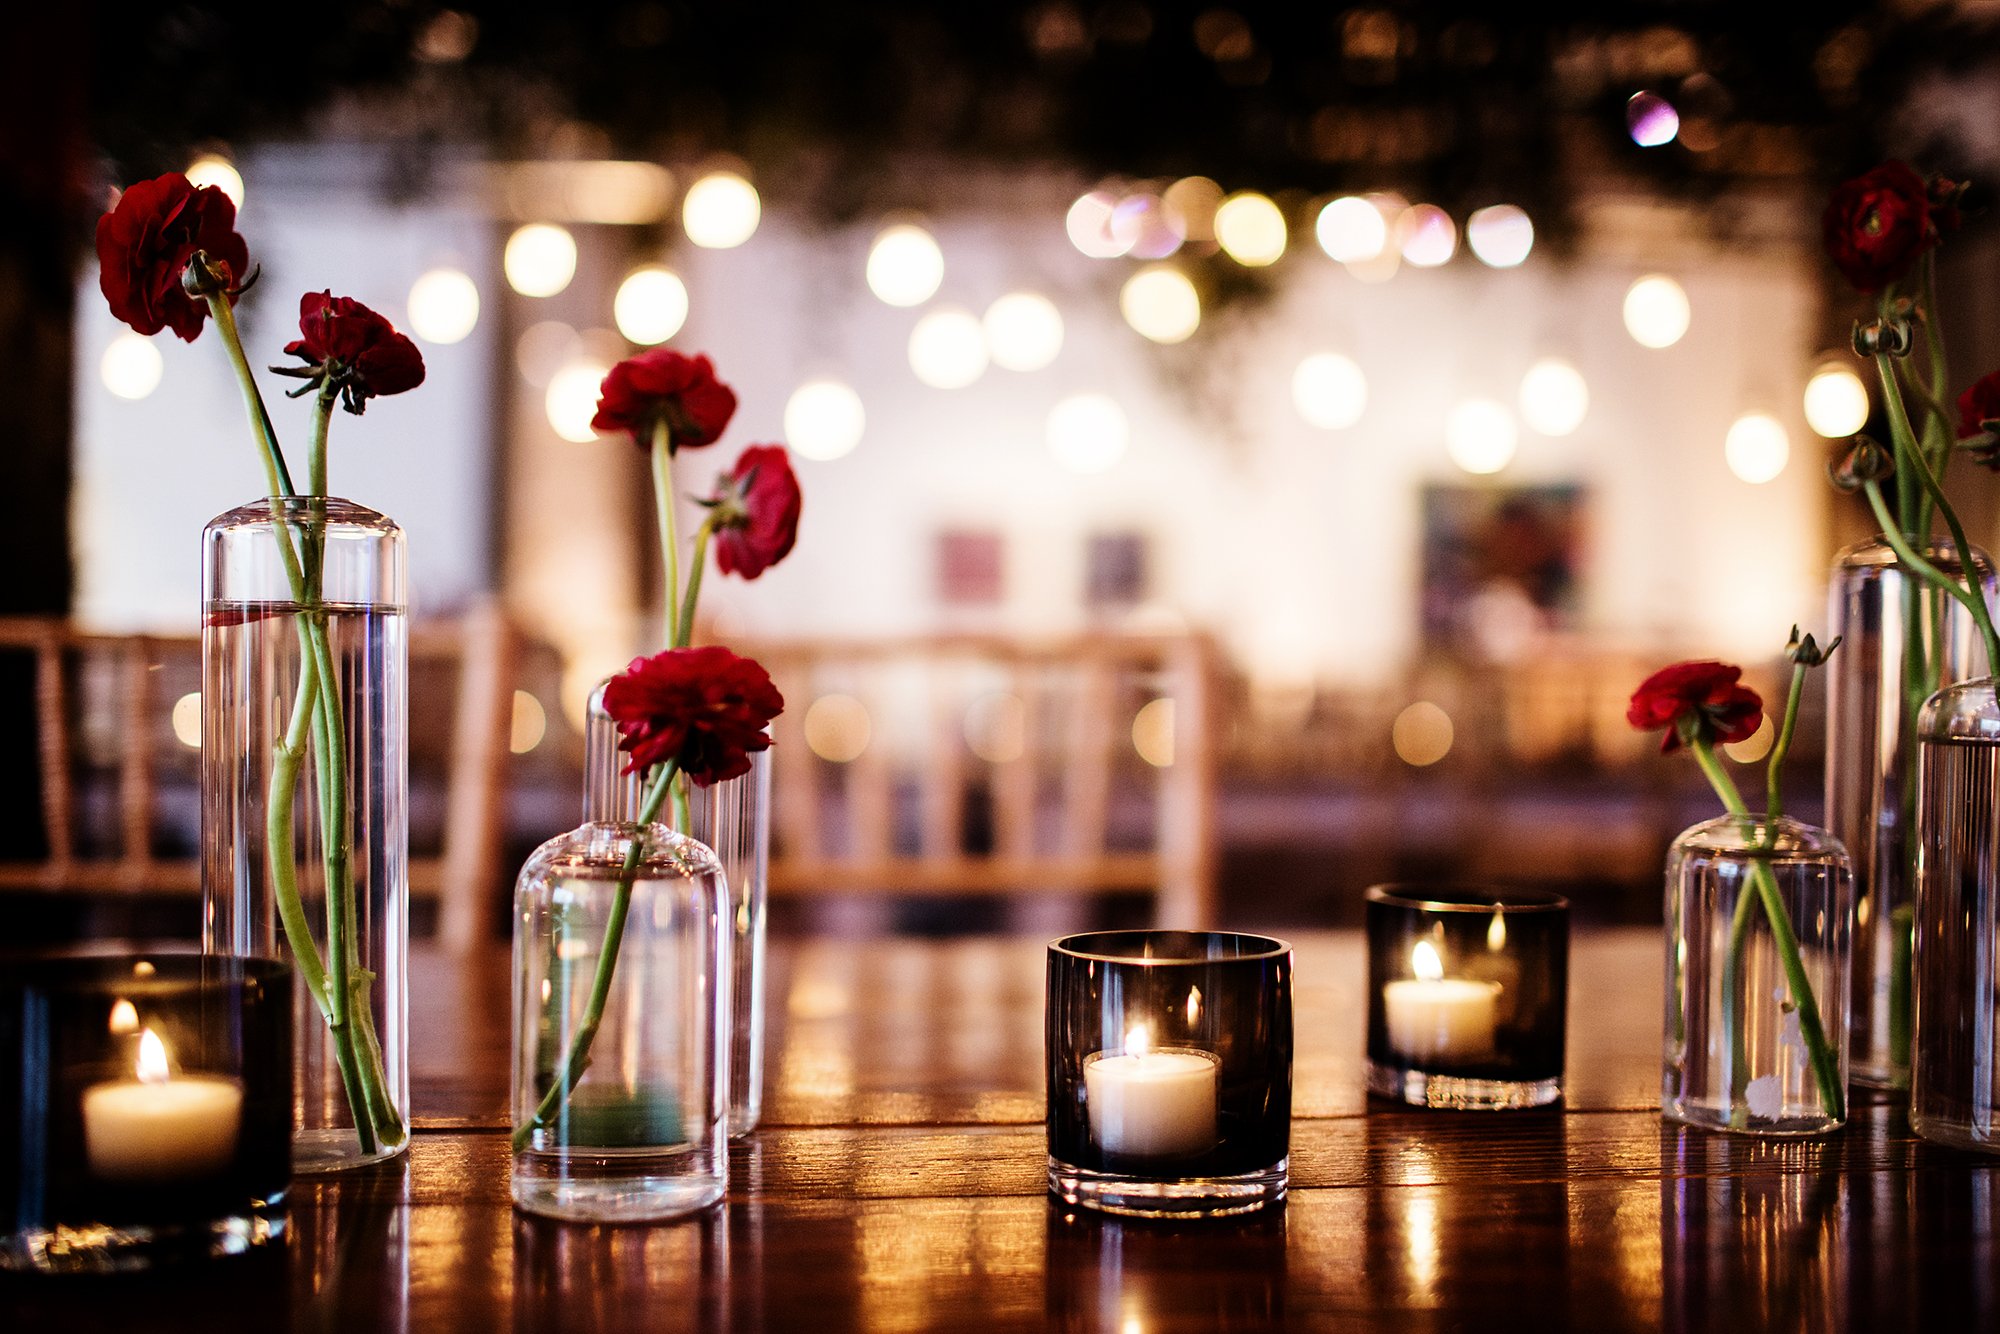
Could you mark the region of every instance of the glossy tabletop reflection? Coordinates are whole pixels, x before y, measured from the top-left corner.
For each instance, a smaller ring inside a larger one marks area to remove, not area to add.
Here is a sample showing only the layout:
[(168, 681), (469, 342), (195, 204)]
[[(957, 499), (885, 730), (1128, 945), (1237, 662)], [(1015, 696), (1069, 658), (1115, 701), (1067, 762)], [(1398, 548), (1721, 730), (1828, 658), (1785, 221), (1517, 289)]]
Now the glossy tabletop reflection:
[(766, 1125), (734, 1148), (727, 1201), (695, 1221), (650, 1227), (596, 1228), (523, 1218), (509, 1208), (505, 1125), (507, 957), (500, 947), (472, 958), (419, 955), (412, 994), (417, 1134), (406, 1161), (295, 1188), (289, 1245), (270, 1254), (133, 1279), (0, 1277), (4, 1328), (452, 1330), (1044, 1328), (1131, 1331), (1233, 1328), (1707, 1330), (1916, 1328), (1941, 1315), (1989, 1328), (2000, 1307), (2000, 1164), (1916, 1142), (1899, 1105), (1863, 1100), (1845, 1133), (1819, 1142), (1756, 1142), (1667, 1126), (1658, 1119), (1660, 940), (1655, 931), (1579, 933), (1573, 947), (1567, 1103), (1543, 1111), (1501, 1114), (1426, 1112), (1368, 1100), (1363, 1092), (1363, 950), (1359, 933), (1299, 937), (1291, 1198), (1249, 1219), (1163, 1226), (1073, 1213), (1044, 1194), (1041, 941), (805, 941), (774, 945)]

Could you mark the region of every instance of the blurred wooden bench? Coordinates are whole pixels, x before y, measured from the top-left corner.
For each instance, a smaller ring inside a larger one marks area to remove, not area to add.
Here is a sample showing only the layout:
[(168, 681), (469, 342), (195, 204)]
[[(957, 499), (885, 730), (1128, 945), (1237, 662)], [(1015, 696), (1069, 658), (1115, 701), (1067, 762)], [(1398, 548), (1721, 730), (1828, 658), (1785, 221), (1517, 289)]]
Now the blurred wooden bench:
[[(191, 894), (200, 888), (198, 751), (177, 737), (172, 714), (178, 700), (200, 689), (200, 641), (197, 635), (109, 635), (87, 632), (59, 618), (0, 618), (0, 658), (13, 683), (32, 678), (32, 748), (11, 746), (0, 765), (32, 768), (39, 794), (43, 856), (0, 860), (0, 889)], [(431, 664), (452, 672), (456, 681), (445, 780), (442, 855), (411, 859), (409, 875), (413, 895), (439, 896), (439, 935), (448, 945), (466, 945), (482, 932), (492, 889), (501, 879), (503, 805), (517, 638), (498, 610), (481, 609), (458, 621), (417, 625), (409, 636), (412, 674)], [(115, 794), (108, 817), (100, 788)], [(29, 784), (14, 780), (5, 788), (19, 793)]]
[(772, 893), (798, 895), (835, 891), (901, 895), (1084, 895), (1130, 891), (1153, 896), (1157, 921), (1177, 927), (1211, 926), (1216, 912), (1216, 758), (1213, 649), (1205, 638), (1092, 636), (1042, 643), (983, 636), (915, 637), (866, 642), (808, 641), (731, 643), (766, 666), (788, 702), (775, 727)]

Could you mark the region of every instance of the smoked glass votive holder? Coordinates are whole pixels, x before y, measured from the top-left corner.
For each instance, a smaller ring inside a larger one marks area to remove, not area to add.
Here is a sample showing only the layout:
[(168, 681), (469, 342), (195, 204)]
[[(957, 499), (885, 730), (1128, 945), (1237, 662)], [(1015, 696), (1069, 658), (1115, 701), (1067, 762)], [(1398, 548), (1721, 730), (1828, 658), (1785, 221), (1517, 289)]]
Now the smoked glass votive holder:
[(1365, 891), (1368, 964), (1367, 1076), (1369, 1092), (1419, 1106), (1475, 1110), (1502, 1110), (1541, 1106), (1558, 1100), (1563, 1092), (1568, 956), (1568, 902), (1545, 891), (1450, 885), (1377, 885)]
[(293, 1087), (291, 970), (277, 960), (167, 952), (139, 954), (67, 954), (0, 960), (0, 1269), (110, 1273), (247, 1251), (283, 1237), (290, 1176)]
[(1271, 937), (1230, 933), (1171, 931), (1116, 931), (1067, 936), (1049, 946), (1046, 1009), (1048, 1179), (1051, 1192), (1067, 1203), (1121, 1215), (1196, 1218), (1246, 1213), (1283, 1198), (1287, 1184), (1293, 1042), (1292, 954), (1289, 944)]

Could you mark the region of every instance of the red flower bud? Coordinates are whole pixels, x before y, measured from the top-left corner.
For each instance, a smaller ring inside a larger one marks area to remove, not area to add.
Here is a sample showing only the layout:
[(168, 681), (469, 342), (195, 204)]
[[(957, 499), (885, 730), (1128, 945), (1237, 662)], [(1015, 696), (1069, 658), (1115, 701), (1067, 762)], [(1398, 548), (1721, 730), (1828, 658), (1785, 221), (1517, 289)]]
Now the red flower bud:
[(329, 383), (341, 390), (347, 410), (359, 415), (369, 397), (405, 392), (423, 383), (426, 370), (420, 353), (411, 340), (395, 330), (387, 319), (357, 301), (323, 292), (304, 294), (300, 304), (301, 338), (286, 345), (285, 354), (299, 357), (311, 365), (308, 372), (290, 371), (317, 384)]
[(793, 550), (801, 508), (801, 493), (785, 449), (776, 445), (749, 446), (724, 478), (713, 501), (722, 517), (715, 531), (716, 562), (722, 572), (753, 580)]
[(738, 404), (734, 392), (717, 380), (707, 355), (688, 357), (662, 346), (638, 354), (616, 364), (603, 379), (597, 411), (590, 425), (597, 432), (627, 431), (642, 449), (650, 449), (655, 425), (664, 421), (669, 431), (669, 451), (711, 444), (723, 433)]
[(1909, 165), (1893, 160), (1836, 187), (1828, 201), (1822, 220), (1825, 248), (1837, 268), (1861, 292), (1874, 293), (1905, 276), (1919, 256), (1939, 241), (1927, 184)]
[(625, 772), (644, 772), (674, 760), (693, 782), (702, 787), (749, 772), (749, 753), (769, 748), (768, 724), (783, 710), (783, 699), (760, 664), (719, 647), (673, 648), (651, 657), (636, 659), (606, 686), (602, 703), (619, 728), (621, 749), (631, 754)]
[(153, 335), (168, 327), (185, 342), (196, 339), (209, 312), (206, 303), (183, 289), (182, 280), (190, 258), (198, 251), (205, 253), (214, 272), (226, 272), (230, 287), (246, 278), (249, 266), (247, 243), (234, 229), (236, 207), (229, 197), (215, 187), (194, 187), (182, 173), (171, 173), (126, 188), (114, 209), (100, 217), (96, 234), (101, 290), (113, 314), (142, 335)]
[(1991, 423), (2000, 418), (2000, 370), (1996, 370), (1976, 381), (1959, 395), (1957, 401), (1959, 416), (1957, 435), (1961, 440), (1993, 429)]
[(1667, 666), (1649, 677), (1636, 689), (1628, 707), (1628, 722), (1642, 732), (1666, 728), (1661, 750), (1668, 753), (1682, 744), (1684, 730), (1707, 742), (1735, 743), (1753, 736), (1763, 718), (1762, 700), (1755, 692), (1738, 684), (1742, 669), (1715, 661), (1690, 661)]

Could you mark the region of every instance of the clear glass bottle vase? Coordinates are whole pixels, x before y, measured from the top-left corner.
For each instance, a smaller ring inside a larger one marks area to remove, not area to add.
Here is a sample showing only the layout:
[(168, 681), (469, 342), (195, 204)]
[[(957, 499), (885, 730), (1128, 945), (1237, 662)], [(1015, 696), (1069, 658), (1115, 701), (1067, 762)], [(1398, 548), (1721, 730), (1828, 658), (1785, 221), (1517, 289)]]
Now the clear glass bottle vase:
[(512, 1081), (513, 1201), (528, 1212), (581, 1222), (638, 1222), (681, 1216), (720, 1200), (726, 1185), (729, 1036), (719, 990), (728, 976), (734, 936), (719, 862), (707, 847), (660, 824), (588, 823), (539, 847), (521, 871), (515, 893)]
[(201, 821), (204, 947), (214, 953), (284, 957), (294, 965), (294, 1165), (302, 1173), (350, 1168), (401, 1153), (409, 1137), (407, 1034), (408, 830), (406, 575), (404, 534), (384, 515), (344, 500), (316, 497), (253, 502), (215, 518), (203, 534)]
[(1919, 723), (1918, 873), (1913, 978), (1914, 1014), (1909, 1118), (1913, 1130), (1929, 1139), (1967, 1149), (2000, 1153), (2000, 958), (2000, 778), (2000, 705), (1990, 676), (1942, 689), (1924, 706)]
[[(688, 784), (690, 835), (716, 851), (731, 895), (734, 942), (730, 1004), (732, 1041), (729, 1132), (733, 1138), (749, 1133), (760, 1121), (763, 1086), (767, 880), (770, 834), (771, 751), (752, 753), (749, 774), (705, 788)], [(622, 773), (627, 757), (619, 751), (616, 724), (602, 706), (603, 685), (591, 694), (587, 712), (584, 784), (585, 821), (628, 821), (638, 818), (645, 792), (638, 776)], [(671, 804), (658, 817), (670, 823)]]
[(1706, 1128), (1772, 1135), (1813, 1135), (1838, 1129), (1845, 1120), (1852, 877), (1846, 850), (1824, 830), (1782, 816), (1774, 826), (1754, 815), (1715, 818), (1684, 831), (1670, 847), (1666, 871), (1666, 998), (1662, 1110), (1669, 1119)]
[[(1841, 648), (1828, 660), (1825, 765), (1825, 824), (1852, 856), (1855, 879), (1850, 1073), (1857, 1084), (1898, 1089), (1908, 1084), (1911, 1034), (1911, 951), (1914, 904), (1916, 715), (1932, 692), (1973, 674), (1981, 661), (1975, 624), (1963, 606), (1920, 578), (1912, 578), (1887, 543), (1877, 538), (1840, 553), (1830, 576), (1828, 635), (1841, 637)], [(1956, 578), (1964, 567), (1948, 538), (1924, 549), (1926, 558)], [(1974, 548), (1989, 603), (1997, 590), (1991, 558)]]

